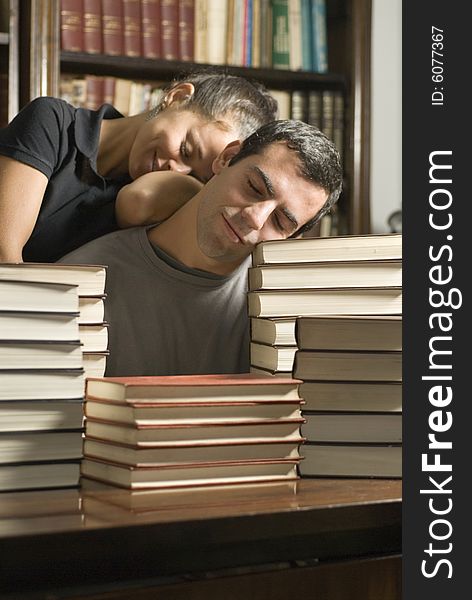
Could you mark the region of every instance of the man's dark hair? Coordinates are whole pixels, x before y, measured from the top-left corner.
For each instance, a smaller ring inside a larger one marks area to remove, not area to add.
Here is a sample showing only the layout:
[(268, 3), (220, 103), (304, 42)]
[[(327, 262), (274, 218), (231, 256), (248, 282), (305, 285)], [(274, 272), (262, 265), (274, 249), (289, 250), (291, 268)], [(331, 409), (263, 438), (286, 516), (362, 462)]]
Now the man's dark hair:
[(343, 175), (340, 157), (339, 153), (334, 144), (317, 128), (301, 121), (293, 120), (277, 120), (262, 126), (242, 143), (241, 149), (232, 159), (229, 164), (234, 164), (250, 155), (259, 154), (269, 145), (279, 142), (284, 142), (288, 148), (296, 152), (299, 158), (301, 172), (304, 177), (318, 185), (328, 193), (327, 201), (317, 214), (308, 222), (301, 227), (292, 237), (297, 236), (311, 228), (315, 224), (327, 213), (337, 201), (341, 192)]
[(237, 130), (241, 140), (245, 139), (261, 126), (275, 119), (277, 115), (277, 102), (270, 94), (263, 84), (256, 81), (229, 74), (222, 69), (214, 68), (203, 68), (199, 70), (180, 74), (162, 91), (167, 92), (180, 83), (189, 82), (193, 84), (196, 92), (184, 103), (185, 108), (197, 112), (210, 121), (228, 120), (232, 121)]

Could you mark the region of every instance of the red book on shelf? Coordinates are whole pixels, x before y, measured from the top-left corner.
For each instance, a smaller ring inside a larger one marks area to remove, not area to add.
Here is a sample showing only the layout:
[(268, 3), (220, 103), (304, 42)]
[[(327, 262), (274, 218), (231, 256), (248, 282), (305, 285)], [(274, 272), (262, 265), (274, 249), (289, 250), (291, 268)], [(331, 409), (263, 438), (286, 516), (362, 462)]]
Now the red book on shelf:
[(86, 97), (85, 108), (89, 109), (94, 110), (98, 109), (103, 103), (104, 93), (104, 78), (98, 76), (86, 75), (85, 79), (86, 81)]
[(123, 19), (124, 41), (124, 55), (134, 57), (141, 56), (142, 52), (141, 47), (141, 0), (123, 0)]
[(179, 12), (178, 16), (179, 26), (178, 34), (179, 40), (179, 59), (183, 61), (194, 61), (194, 34), (195, 12), (195, 0), (179, 0)]
[(141, 0), (141, 23), (142, 53), (145, 58), (159, 58), (161, 55), (160, 45), (161, 29), (160, 4), (160, 0)]
[(103, 53), (102, 32), (101, 0), (83, 0), (83, 6), (84, 10), (83, 17), (83, 29), (84, 51), (88, 53), (97, 54)]
[(102, 20), (103, 42), (103, 52), (107, 55), (122, 55), (124, 47), (123, 34), (123, 5), (121, 1), (113, 0), (102, 0)]
[(61, 39), (61, 49), (67, 51), (80, 52), (84, 50), (83, 27), (83, 0), (61, 0), (61, 19), (60, 23)]
[(103, 92), (103, 103), (114, 104), (115, 90), (115, 78), (110, 76), (104, 77)]
[(161, 48), (162, 58), (169, 60), (177, 60), (179, 56), (179, 0), (161, 0), (160, 6), (161, 18)]

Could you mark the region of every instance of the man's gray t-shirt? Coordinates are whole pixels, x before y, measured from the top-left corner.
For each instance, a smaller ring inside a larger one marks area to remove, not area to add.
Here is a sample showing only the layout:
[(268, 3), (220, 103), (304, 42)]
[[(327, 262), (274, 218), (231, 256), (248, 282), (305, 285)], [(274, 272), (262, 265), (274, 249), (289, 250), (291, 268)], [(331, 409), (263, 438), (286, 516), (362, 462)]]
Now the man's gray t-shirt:
[(159, 249), (154, 250), (148, 239), (145, 228), (140, 227), (114, 232), (91, 242), (63, 257), (60, 262), (75, 264), (107, 264), (105, 318), (109, 323), (109, 354), (105, 376), (228, 373), (247, 372), (249, 368), (249, 329), (246, 300), (248, 259), (229, 276), (221, 276), (187, 268), (166, 255)]

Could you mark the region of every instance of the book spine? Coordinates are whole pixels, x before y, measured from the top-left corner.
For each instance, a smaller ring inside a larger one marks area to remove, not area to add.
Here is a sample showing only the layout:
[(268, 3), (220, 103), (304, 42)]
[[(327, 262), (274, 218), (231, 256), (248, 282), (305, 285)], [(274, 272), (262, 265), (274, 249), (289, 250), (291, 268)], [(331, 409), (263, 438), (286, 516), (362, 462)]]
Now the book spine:
[(62, 50), (76, 52), (80, 52), (84, 50), (83, 28), (83, 0), (61, 0), (61, 18), (60, 22), (61, 40), (61, 46)]
[(334, 110), (334, 92), (331, 90), (324, 90), (322, 93), (322, 126), (321, 128), (324, 134), (331, 140), (333, 140), (333, 132)]
[(226, 60), (226, 35), (227, 29), (228, 7), (226, 3), (219, 2), (216, 0), (208, 0), (207, 5), (207, 62), (214, 64), (224, 64)]
[(310, 90), (308, 93), (308, 123), (320, 129), (322, 124), (322, 92), (317, 90)]
[(194, 29), (194, 61), (200, 63), (204, 63), (208, 62), (208, 50), (207, 45), (208, 25), (207, 18), (208, 0), (195, 0)]
[(103, 52), (107, 55), (123, 55), (123, 5), (121, 1), (111, 0), (102, 0), (102, 16), (103, 38)]
[(311, 71), (312, 67), (312, 62), (311, 57), (312, 53), (311, 48), (311, 12), (310, 0), (301, 0), (301, 40), (302, 62), (302, 70), (307, 71)]
[(243, 66), (251, 66), (252, 62), (252, 0), (245, 0), (244, 5), (244, 17), (243, 40)]
[(261, 0), (252, 0), (252, 25), (251, 40), (252, 54), (251, 67), (257, 68), (261, 66)]
[(312, 26), (311, 34), (312, 44), (312, 69), (314, 72), (323, 73), (327, 72), (328, 68), (327, 55), (327, 32), (326, 9), (326, 0), (311, 0)]
[(272, 65), (274, 69), (290, 69), (289, 38), (289, 15), (288, 0), (272, 0), (272, 20), (273, 26), (272, 49)]
[(178, 21), (179, 59), (183, 61), (194, 61), (194, 42), (195, 20), (195, 0), (179, 0), (178, 11)]
[(342, 92), (336, 91), (334, 94), (333, 125), (333, 141), (339, 152), (342, 160), (344, 151), (344, 100)]
[(123, 48), (125, 56), (136, 57), (142, 55), (141, 44), (141, 4), (140, 0), (123, 0)]
[(142, 47), (142, 53), (144, 58), (160, 58), (161, 54), (160, 44), (161, 32), (160, 0), (141, 0), (141, 25)]
[(161, 46), (162, 58), (169, 60), (177, 60), (179, 56), (178, 21), (178, 4), (179, 0), (161, 0), (160, 11), (161, 9)]
[(306, 91), (294, 90), (291, 95), (291, 119), (296, 120), (300, 120), (306, 122), (308, 117), (307, 96)]
[(102, 31), (101, 0), (83, 0), (84, 6), (84, 16), (83, 29), (84, 51), (93, 54), (100, 54), (103, 52)]
[(272, 67), (272, 13), (271, 0), (260, 0), (261, 2), (260, 34), (261, 56), (261, 67), (270, 68)]
[(291, 0), (289, 4), (289, 47), (290, 69), (294, 71), (302, 69), (302, 35), (301, 12), (301, 0)]
[(92, 110), (96, 110), (103, 104), (104, 92), (104, 78), (99, 76), (86, 75), (85, 79), (86, 83), (86, 95), (85, 108)]
[(115, 77), (106, 76), (104, 77), (103, 94), (103, 103), (114, 104), (115, 90)]

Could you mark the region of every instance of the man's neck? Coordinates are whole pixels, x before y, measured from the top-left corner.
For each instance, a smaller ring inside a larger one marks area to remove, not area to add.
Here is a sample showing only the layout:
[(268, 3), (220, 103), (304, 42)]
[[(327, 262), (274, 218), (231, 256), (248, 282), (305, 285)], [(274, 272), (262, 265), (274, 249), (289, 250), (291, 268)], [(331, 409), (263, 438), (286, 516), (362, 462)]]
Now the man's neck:
[(197, 219), (199, 199), (197, 194), (164, 222), (148, 230), (147, 234), (150, 242), (156, 245), (173, 258), (188, 267), (220, 275), (227, 275), (234, 271), (241, 263), (226, 263), (217, 261), (208, 257), (201, 252), (197, 239)]

